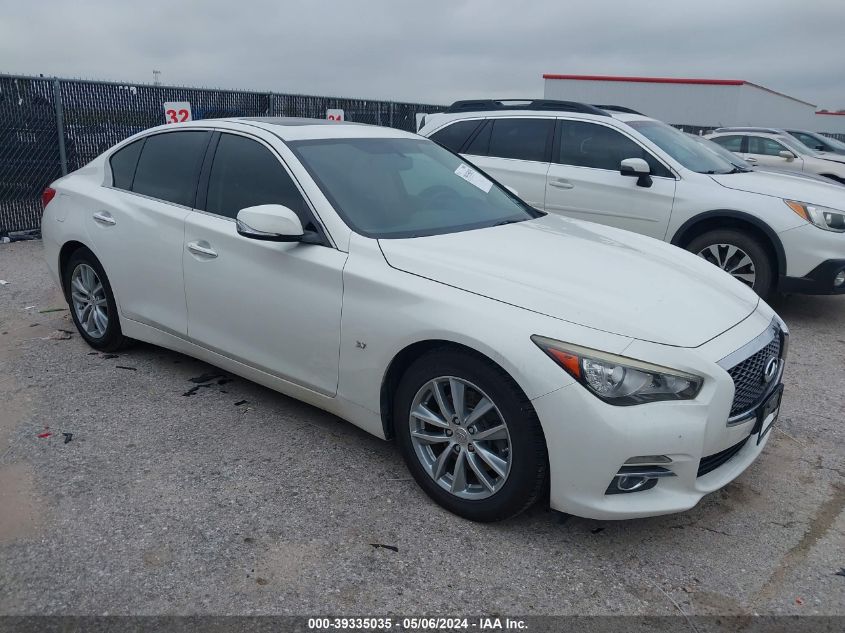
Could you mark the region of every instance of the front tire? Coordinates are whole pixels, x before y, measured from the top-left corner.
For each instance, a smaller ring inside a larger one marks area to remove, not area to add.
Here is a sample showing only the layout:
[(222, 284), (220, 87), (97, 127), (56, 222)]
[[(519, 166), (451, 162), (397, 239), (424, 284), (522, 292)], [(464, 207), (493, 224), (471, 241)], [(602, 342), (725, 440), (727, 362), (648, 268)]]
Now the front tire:
[(72, 318), (80, 334), (91, 347), (98, 350), (112, 352), (126, 346), (129, 340), (122, 335), (115, 299), (108, 279), (100, 262), (88, 248), (82, 247), (73, 252), (69, 258), (63, 271), (63, 283)]
[(544, 492), (548, 468), (548, 460), (542, 428), (530, 403), (514, 381), (499, 367), (474, 355), (447, 348), (426, 353), (410, 366), (399, 383), (394, 403), (394, 426), (401, 453), (414, 479), (433, 500), (448, 510), (467, 519), (485, 522), (501, 520), (517, 515), (535, 503)]
[(750, 287), (759, 295), (765, 298), (772, 290), (774, 265), (766, 249), (758, 239), (740, 230), (728, 229), (720, 229), (707, 232), (693, 239), (687, 246), (688, 250), (726, 271), (739, 281)]

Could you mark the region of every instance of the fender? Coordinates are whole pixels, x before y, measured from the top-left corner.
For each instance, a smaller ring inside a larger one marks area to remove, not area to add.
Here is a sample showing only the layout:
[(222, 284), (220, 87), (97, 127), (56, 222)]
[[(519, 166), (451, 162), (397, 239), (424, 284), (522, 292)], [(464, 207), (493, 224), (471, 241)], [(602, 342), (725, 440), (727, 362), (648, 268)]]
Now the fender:
[(782, 243), (777, 234), (770, 226), (758, 218), (745, 212), (728, 209), (718, 209), (701, 213), (689, 219), (680, 226), (670, 241), (671, 245), (681, 246), (690, 230), (693, 226), (702, 222), (723, 219), (734, 219), (746, 222), (761, 230), (766, 235), (774, 249), (778, 264), (778, 271), (782, 276), (786, 273), (787, 259)]

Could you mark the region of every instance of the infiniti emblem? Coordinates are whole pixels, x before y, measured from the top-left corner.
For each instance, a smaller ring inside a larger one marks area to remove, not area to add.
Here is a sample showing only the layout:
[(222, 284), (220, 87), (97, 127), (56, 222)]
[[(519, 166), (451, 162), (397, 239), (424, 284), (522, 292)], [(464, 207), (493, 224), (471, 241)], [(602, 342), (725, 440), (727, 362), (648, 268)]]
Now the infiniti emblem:
[(768, 383), (772, 381), (777, 374), (778, 366), (778, 360), (776, 356), (770, 357), (765, 366), (763, 372), (763, 382)]

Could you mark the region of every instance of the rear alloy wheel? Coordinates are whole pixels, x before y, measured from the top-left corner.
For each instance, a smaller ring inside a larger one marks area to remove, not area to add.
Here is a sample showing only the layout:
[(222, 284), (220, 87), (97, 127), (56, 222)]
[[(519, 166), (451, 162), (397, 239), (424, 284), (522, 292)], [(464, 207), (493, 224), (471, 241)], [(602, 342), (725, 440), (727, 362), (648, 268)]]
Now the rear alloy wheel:
[(115, 351), (125, 346), (130, 340), (123, 336), (120, 326), (116, 304), (109, 281), (101, 264), (88, 248), (82, 247), (73, 252), (67, 262), (63, 271), (63, 281), (65, 293), (74, 323), (82, 337), (94, 348), (103, 351)]
[(530, 402), (510, 377), (499, 367), (479, 357), (450, 348), (442, 348), (428, 353), (416, 360), (406, 371), (399, 384), (395, 395), (393, 417), (398, 444), (408, 467), (417, 482), (432, 499), (455, 514), (477, 521), (496, 521), (516, 515), (531, 506), (545, 491), (548, 461), (542, 429)]
[(727, 229), (711, 231), (697, 237), (690, 242), (687, 249), (730, 274), (736, 279), (753, 289), (759, 295), (765, 297), (772, 287), (773, 267), (767, 252), (757, 239), (741, 231)]

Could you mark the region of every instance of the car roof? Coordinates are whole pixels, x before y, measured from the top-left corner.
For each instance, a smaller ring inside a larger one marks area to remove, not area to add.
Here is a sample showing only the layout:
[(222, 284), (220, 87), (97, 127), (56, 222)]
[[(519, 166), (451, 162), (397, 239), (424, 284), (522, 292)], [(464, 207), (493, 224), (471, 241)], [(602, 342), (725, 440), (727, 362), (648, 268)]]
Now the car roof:
[(346, 121), (341, 122), (297, 117), (240, 117), (238, 118), (205, 119), (175, 124), (168, 124), (145, 130), (142, 135), (146, 133), (192, 128), (237, 130), (247, 132), (260, 129), (271, 133), (284, 141), (319, 139), (354, 138), (419, 138), (414, 134), (397, 129)]

